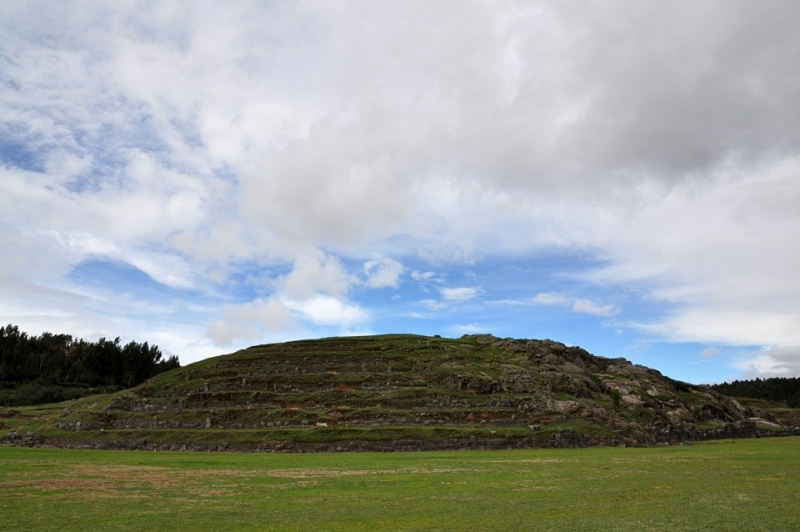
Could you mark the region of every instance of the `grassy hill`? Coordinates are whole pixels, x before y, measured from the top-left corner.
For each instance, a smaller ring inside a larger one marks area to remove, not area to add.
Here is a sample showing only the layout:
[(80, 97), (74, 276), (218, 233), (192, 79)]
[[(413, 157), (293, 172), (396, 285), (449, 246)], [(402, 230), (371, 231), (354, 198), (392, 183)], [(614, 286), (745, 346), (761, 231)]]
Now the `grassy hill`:
[(18, 444), (113, 448), (270, 451), (417, 450), (483, 448), (569, 447), (600, 445), (646, 445), (718, 438), (797, 433), (797, 411), (772, 409), (765, 403), (746, 405), (708, 389), (672, 380), (651, 369), (627, 361), (593, 356), (584, 350), (548, 340), (513, 340), (478, 334), (455, 339), (406, 335), (386, 335), (312, 340), (258, 346), (165, 372), (130, 390), (52, 405), (0, 409), (0, 428), (7, 431), (6, 441)]

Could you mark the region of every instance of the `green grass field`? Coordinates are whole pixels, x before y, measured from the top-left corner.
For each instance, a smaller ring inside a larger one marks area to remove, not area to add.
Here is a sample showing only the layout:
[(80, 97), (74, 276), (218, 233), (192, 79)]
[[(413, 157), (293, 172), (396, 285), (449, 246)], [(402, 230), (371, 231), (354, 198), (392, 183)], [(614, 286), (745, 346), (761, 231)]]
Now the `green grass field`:
[(256, 454), (121, 452), (12, 448), (0, 448), (0, 531), (56, 530), (61, 532), (95, 530), (155, 531), (248, 530), (625, 530), (742, 530), (800, 530), (800, 507), (796, 504), (800, 486), (800, 442), (796, 437), (718, 442), (680, 447), (374, 454)]

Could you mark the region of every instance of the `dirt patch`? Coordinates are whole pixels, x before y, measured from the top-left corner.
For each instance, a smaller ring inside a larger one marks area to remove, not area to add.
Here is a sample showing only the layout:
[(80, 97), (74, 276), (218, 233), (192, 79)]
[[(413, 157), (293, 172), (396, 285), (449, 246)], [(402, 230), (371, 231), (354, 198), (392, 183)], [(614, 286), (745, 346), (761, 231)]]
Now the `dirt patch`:
[(0, 488), (19, 489), (46, 492), (63, 492), (71, 497), (82, 498), (119, 498), (142, 499), (163, 496), (165, 491), (173, 491), (196, 496), (222, 496), (233, 492), (234, 484), (220, 483), (221, 478), (243, 475), (241, 471), (215, 471), (211, 473), (193, 470), (187, 471), (156, 467), (136, 466), (99, 466), (77, 465), (66, 469), (58, 474), (50, 474), (47, 478), (9, 481), (0, 483)]
[(400, 468), (398, 469), (364, 470), (347, 470), (313, 469), (271, 470), (258, 473), (262, 475), (275, 478), (334, 478), (354, 476), (365, 476), (399, 474), (423, 474), (456, 473), (476, 471), (464, 468)]
[(530, 459), (508, 460), (483, 460), (479, 463), (503, 463), (507, 464), (520, 463), (560, 463), (566, 461), (562, 459), (548, 458), (544, 458), (540, 459)]

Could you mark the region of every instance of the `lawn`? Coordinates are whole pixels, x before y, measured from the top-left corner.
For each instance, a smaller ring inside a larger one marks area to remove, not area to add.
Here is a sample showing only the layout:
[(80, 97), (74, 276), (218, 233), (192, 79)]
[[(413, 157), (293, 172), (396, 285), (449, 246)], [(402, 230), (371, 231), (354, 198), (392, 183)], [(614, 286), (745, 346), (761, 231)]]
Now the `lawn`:
[(715, 442), (679, 447), (413, 453), (266, 454), (117, 452), (0, 447), (0, 530), (56, 530), (60, 532), (95, 530), (155, 531), (248, 530), (653, 530), (800, 530), (800, 512), (796, 498), (800, 490), (800, 441), (796, 437)]

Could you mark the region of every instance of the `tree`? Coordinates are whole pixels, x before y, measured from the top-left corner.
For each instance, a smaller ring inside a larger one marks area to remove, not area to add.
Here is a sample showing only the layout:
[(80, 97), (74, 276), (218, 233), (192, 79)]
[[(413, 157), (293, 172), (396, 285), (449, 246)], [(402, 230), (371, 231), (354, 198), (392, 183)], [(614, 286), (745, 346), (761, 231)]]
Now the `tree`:
[[(46, 400), (61, 400), (90, 393), (89, 387), (133, 387), (157, 374), (180, 366), (177, 356), (172, 356), (165, 360), (158, 346), (133, 341), (121, 347), (119, 336), (112, 341), (101, 337), (96, 343), (73, 339), (70, 335), (45, 332), (40, 336), (29, 336), (14, 325), (10, 324), (0, 328), (0, 381), (4, 382), (4, 389), (11, 389), (14, 405), (33, 404)], [(0, 396), (0, 404), (11, 404), (8, 393), (2, 392)]]

